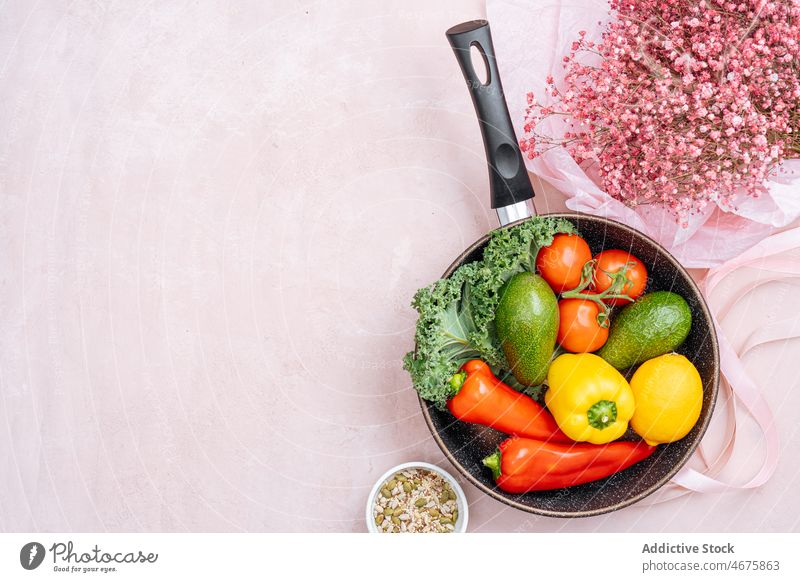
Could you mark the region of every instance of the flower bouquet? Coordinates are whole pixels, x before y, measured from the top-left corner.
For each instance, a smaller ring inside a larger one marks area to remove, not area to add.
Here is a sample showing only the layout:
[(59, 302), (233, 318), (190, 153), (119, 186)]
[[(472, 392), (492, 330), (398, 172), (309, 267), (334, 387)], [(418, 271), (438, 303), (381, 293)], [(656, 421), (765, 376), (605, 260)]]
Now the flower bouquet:
[[(800, 3), (790, 0), (697, 1), (613, 0), (609, 2), (548, 2), (534, 6), (505, 1), (490, 2), (489, 12), (497, 33), (500, 62), (517, 61), (518, 66), (503, 71), (509, 103), (523, 121), (521, 144), (532, 170), (567, 194), (569, 208), (616, 218), (646, 232), (670, 248), (688, 267), (716, 266), (800, 216), (800, 192), (792, 188), (800, 179), (800, 136), (800, 77)], [(538, 37), (521, 29), (535, 17)], [(531, 87), (539, 78), (545, 83)]]

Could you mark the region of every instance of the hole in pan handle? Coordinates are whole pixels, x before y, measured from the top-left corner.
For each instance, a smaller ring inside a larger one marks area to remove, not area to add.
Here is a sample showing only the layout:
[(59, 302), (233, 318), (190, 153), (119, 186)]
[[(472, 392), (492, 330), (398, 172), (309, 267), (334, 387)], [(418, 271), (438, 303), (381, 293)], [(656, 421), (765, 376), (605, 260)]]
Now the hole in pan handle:
[[(491, 205), (497, 212), (502, 225), (531, 215), (531, 206), (527, 201), (533, 198), (534, 194), (511, 121), (498, 71), (488, 21), (476, 20), (457, 25), (449, 29), (446, 34), (467, 83), (478, 118), (484, 144), (489, 170)], [(481, 81), (474, 68), (471, 52), (472, 47), (476, 47), (483, 57), (486, 67), (485, 82)]]

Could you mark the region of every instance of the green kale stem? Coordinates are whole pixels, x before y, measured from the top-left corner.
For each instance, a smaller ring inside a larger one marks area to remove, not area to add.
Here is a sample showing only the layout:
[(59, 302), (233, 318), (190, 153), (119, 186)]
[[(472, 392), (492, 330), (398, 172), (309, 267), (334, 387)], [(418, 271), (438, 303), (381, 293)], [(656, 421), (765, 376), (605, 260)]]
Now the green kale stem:
[(582, 299), (595, 302), (599, 308), (599, 312), (597, 316), (597, 321), (600, 326), (605, 328), (609, 327), (609, 317), (611, 308), (603, 299), (624, 299), (633, 303), (633, 298), (623, 292), (626, 287), (633, 283), (626, 273), (635, 266), (635, 262), (628, 262), (620, 269), (614, 273), (602, 270), (612, 281), (611, 285), (605, 290), (599, 293), (591, 292), (587, 293), (583, 292), (592, 284), (597, 267), (597, 261), (593, 259), (585, 263), (582, 270), (581, 281), (577, 287), (561, 294), (563, 299)]

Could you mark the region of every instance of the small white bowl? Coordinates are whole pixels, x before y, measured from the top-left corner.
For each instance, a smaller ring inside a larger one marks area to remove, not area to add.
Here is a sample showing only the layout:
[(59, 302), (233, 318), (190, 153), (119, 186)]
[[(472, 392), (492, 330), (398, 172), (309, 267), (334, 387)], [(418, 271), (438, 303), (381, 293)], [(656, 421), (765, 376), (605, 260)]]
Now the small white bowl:
[(454, 533), (466, 533), (469, 515), (467, 501), (464, 492), (454, 477), (445, 470), (426, 462), (408, 462), (396, 466), (388, 470), (377, 480), (368, 497), (366, 508), (366, 523), (369, 533), (381, 533), (376, 526), (373, 514), (374, 505), (382, 485), (397, 472), (408, 469), (425, 469), (442, 476), (450, 485), (455, 493), (458, 512), (458, 518), (454, 526)]

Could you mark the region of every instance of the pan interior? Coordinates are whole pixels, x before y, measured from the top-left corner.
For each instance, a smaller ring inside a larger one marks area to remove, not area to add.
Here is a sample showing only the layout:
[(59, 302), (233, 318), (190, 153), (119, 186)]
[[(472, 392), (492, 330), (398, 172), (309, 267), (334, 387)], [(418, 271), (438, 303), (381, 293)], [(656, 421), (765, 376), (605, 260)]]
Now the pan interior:
[[(421, 401), (424, 416), (438, 444), (449, 459), (471, 482), (490, 495), (519, 509), (552, 516), (571, 517), (595, 515), (624, 507), (646, 496), (668, 481), (689, 458), (699, 443), (710, 419), (718, 389), (719, 373), (718, 347), (710, 314), (699, 290), (684, 269), (661, 247), (640, 233), (622, 224), (605, 219), (574, 214), (557, 214), (570, 220), (587, 241), (594, 254), (604, 249), (623, 249), (638, 257), (647, 267), (649, 278), (647, 292), (669, 289), (685, 298), (692, 312), (692, 326), (688, 338), (677, 351), (687, 357), (697, 368), (703, 381), (704, 395), (700, 419), (689, 434), (678, 442), (659, 446), (655, 454), (644, 461), (606, 479), (579, 486), (551, 491), (529, 493), (521, 495), (502, 492), (495, 487), (489, 472), (480, 461), (492, 452), (506, 436), (492, 429), (458, 421), (447, 411), (440, 411), (426, 402)], [(486, 236), (463, 254), (446, 272), (446, 277), (461, 264), (480, 259), (486, 240)]]

